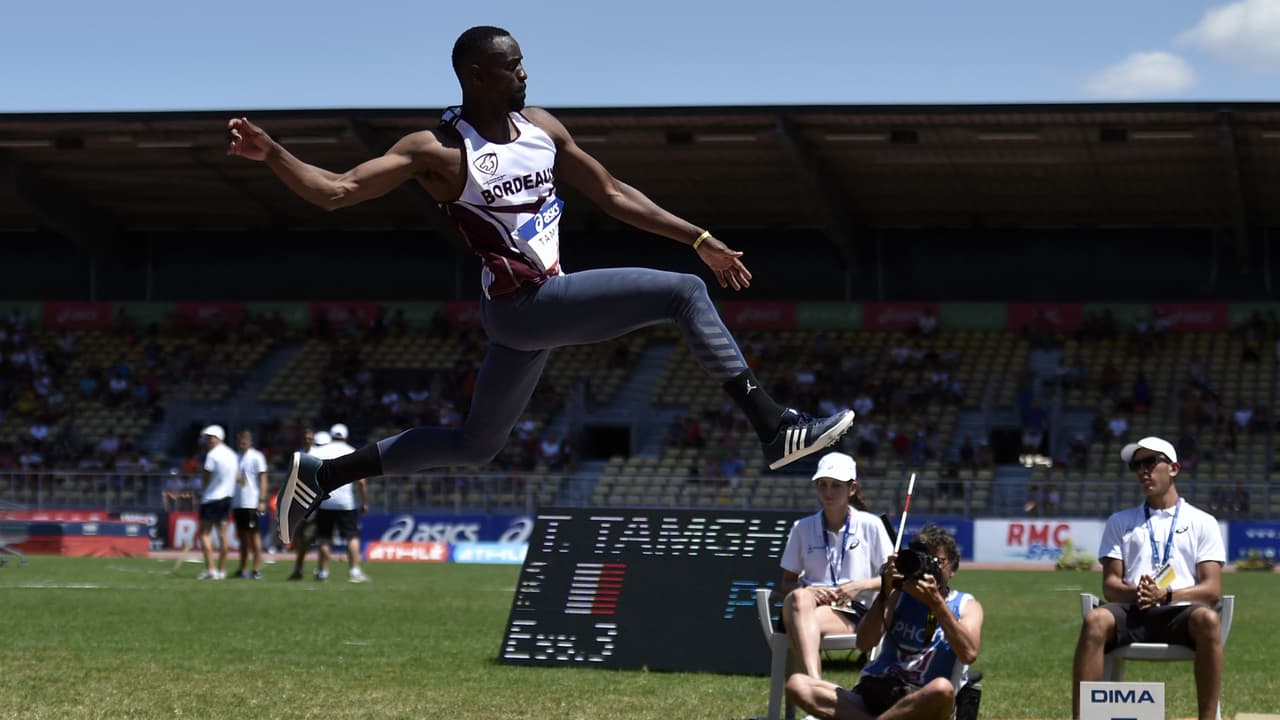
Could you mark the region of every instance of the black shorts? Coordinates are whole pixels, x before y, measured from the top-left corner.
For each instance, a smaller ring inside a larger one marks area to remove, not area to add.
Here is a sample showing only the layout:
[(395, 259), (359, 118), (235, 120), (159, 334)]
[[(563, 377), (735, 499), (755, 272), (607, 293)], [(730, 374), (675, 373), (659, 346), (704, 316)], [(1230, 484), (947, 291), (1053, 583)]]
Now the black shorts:
[(860, 697), (868, 713), (877, 717), (885, 712), (903, 697), (920, 688), (897, 677), (890, 675), (881, 676), (873, 675), (864, 675), (851, 691)]
[(347, 540), (358, 539), (358, 514), (356, 510), (330, 510), (322, 508), (317, 511), (317, 540), (324, 545), (332, 540), (335, 527), (341, 531), (343, 537)]
[(1159, 606), (1141, 611), (1136, 604), (1108, 603), (1101, 607), (1114, 615), (1116, 626), (1116, 642), (1105, 647), (1107, 651), (1134, 643), (1161, 643), (1176, 644), (1194, 648), (1188, 633), (1189, 616), (1196, 607), (1208, 607), (1202, 604)]
[(234, 519), (237, 530), (241, 532), (247, 532), (259, 529), (261, 525), (261, 513), (255, 508), (235, 508), (233, 512)]
[(218, 523), (225, 522), (230, 514), (231, 509), (232, 499), (228, 497), (207, 503), (201, 503), (199, 507), (199, 520), (217, 524)]

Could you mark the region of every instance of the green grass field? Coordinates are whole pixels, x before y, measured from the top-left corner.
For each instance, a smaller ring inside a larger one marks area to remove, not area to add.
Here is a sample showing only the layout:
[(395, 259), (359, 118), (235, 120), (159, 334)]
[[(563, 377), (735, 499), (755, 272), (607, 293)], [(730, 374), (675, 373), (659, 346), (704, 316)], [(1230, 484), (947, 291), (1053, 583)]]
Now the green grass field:
[[(173, 561), (150, 559), (83, 559), (34, 557), (26, 568), (0, 568), (0, 718), (512, 718), (629, 720), (675, 718), (739, 720), (764, 714), (767, 698), (767, 677), (507, 666), (495, 662), (518, 571), (513, 566), (371, 565), (372, 585), (348, 585), (343, 566), (329, 583), (285, 583), (286, 565), (268, 566), (265, 581), (196, 582), (194, 564), (172, 576)], [(1079, 625), (1077, 592), (1100, 588), (1100, 574), (962, 570), (955, 584), (982, 599), (988, 616), (979, 666), (986, 674), (981, 712), (983, 718), (1069, 718), (1070, 661)], [(1273, 674), (1280, 655), (1273, 633), (1280, 610), (1280, 584), (1274, 574), (1228, 573), (1224, 587), (1239, 598), (1227, 652), (1224, 714), (1280, 712)], [(1130, 663), (1127, 679), (1165, 682), (1169, 717), (1195, 716), (1191, 664)], [(849, 683), (853, 671), (834, 667), (831, 679)]]

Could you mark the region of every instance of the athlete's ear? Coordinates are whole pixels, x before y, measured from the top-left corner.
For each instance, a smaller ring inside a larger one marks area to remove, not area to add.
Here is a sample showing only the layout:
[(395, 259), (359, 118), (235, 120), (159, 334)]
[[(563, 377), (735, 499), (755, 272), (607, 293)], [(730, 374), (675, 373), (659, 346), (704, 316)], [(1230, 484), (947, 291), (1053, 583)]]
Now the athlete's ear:
[(475, 63), (469, 63), (462, 66), (458, 72), (459, 77), (464, 88), (477, 86), (483, 84), (483, 74), (480, 65)]

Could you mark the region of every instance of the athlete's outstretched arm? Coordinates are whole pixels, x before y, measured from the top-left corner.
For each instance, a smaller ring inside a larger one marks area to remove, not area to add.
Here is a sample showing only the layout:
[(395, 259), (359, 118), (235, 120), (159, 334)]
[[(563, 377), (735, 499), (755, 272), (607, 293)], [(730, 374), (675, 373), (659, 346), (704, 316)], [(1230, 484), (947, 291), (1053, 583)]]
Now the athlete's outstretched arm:
[(384, 195), (415, 175), (426, 172), (432, 143), (439, 145), (434, 135), (428, 131), (418, 132), (404, 137), (383, 155), (365, 162), (341, 174), (335, 173), (301, 161), (259, 127), (242, 118), (231, 118), (228, 124), (229, 136), (228, 154), (264, 162), (287, 186), (303, 199), (326, 210), (332, 210), (352, 205)]
[[(529, 119), (550, 135), (557, 145), (556, 177), (579, 190), (611, 216), (638, 228), (691, 246), (704, 233), (701, 228), (663, 209), (640, 191), (612, 176), (604, 166), (575, 143), (566, 128), (550, 113), (539, 108), (526, 108), (524, 112)], [(732, 250), (715, 237), (707, 235), (698, 245), (697, 252), (704, 263), (713, 270), (720, 286), (739, 290), (750, 286), (751, 274), (740, 260), (742, 252)]]

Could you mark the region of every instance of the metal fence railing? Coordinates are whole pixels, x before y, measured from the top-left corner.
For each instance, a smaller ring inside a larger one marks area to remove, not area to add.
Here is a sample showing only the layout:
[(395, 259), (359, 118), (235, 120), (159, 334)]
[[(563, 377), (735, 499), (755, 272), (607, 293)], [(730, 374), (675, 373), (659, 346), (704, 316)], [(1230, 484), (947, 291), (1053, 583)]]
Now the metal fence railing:
[[(607, 492), (593, 492), (598, 479), (562, 473), (437, 472), (400, 476), (383, 476), (367, 481), (370, 511), (386, 513), (427, 512), (465, 514), (526, 514), (549, 505), (692, 507), (817, 510), (818, 500), (806, 479), (788, 476), (761, 477), (748, 484), (733, 486), (681, 475), (643, 475), (607, 479)], [(88, 509), (112, 512), (153, 512), (197, 509), (200, 497), (200, 477), (181, 474), (46, 470), (0, 472), (0, 509)], [(911, 511), (970, 517), (990, 516), (1104, 517), (1117, 510), (1138, 505), (1142, 499), (1135, 482), (1092, 479), (1059, 484), (1052, 489), (1028, 483), (1022, 490), (1026, 499), (1009, 503), (1009, 492), (992, 493), (993, 481), (922, 478), (916, 486)], [(1280, 483), (1246, 483), (1193, 481), (1178, 489), (1186, 500), (1214, 514), (1219, 520), (1280, 518)], [(905, 499), (905, 483), (876, 483), (864, 495), (874, 513), (896, 514)]]

